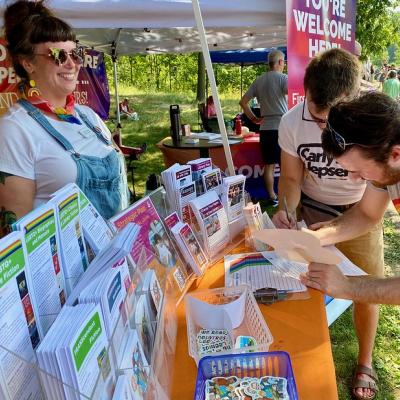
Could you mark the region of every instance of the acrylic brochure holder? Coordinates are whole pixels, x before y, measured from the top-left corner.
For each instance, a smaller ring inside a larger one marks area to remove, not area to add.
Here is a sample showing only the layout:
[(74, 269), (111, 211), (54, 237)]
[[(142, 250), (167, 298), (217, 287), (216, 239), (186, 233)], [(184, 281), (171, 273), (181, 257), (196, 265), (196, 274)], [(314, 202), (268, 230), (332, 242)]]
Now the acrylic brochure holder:
[[(126, 295), (119, 308), (119, 314), (106, 346), (97, 358), (98, 372), (91, 372), (91, 384), (84, 390), (79, 391), (70, 384), (62, 381), (59, 376), (39, 368), (36, 354), (25, 360), (23, 350), (17, 354), (0, 345), (1, 366), (0, 371), (7, 383), (9, 393), (3, 394), (0, 386), (0, 398), (24, 400), (30, 398), (47, 400), (64, 399), (118, 400), (113, 394), (118, 378), (124, 374), (136, 399), (169, 399), (172, 383), (172, 368), (175, 350), (177, 331), (176, 302), (181, 293), (172, 276), (173, 271), (166, 268), (158, 261), (156, 255), (143, 248), (137, 265), (129, 265), (129, 279), (125, 279)], [(15, 389), (11, 381), (16, 375), (24, 384)]]

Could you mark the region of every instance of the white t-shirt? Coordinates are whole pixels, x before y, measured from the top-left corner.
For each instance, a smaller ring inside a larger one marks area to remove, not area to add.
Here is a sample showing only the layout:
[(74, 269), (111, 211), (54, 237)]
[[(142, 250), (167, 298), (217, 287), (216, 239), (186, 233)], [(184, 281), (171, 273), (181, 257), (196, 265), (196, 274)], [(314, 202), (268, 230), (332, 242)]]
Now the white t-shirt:
[(300, 158), (304, 165), (305, 169), (305, 174), (301, 189), (303, 193), (315, 200), (328, 205), (342, 205), (351, 204), (359, 201), (364, 193), (366, 185), (365, 181), (355, 182), (350, 180), (348, 176), (348, 172), (344, 169), (333, 159), (326, 156), (323, 152), (321, 144), (321, 137), (322, 131), (316, 123), (303, 121), (302, 118), (303, 103), (299, 103), (283, 116), (279, 128), (279, 144), (282, 150), (294, 157)]
[[(36, 181), (36, 194), (34, 202), (34, 208), (50, 199), (50, 195), (68, 183), (76, 182), (77, 170), (75, 162), (72, 158), (70, 152), (66, 151), (60, 144), (31, 117), (27, 113), (19, 104), (15, 104), (0, 120), (0, 171)], [(46, 117), (53, 127), (69, 141), (77, 153), (104, 158), (113, 148), (97, 138), (96, 134), (84, 124), (80, 125), (52, 119)], [(104, 135), (109, 139), (112, 135), (99, 116), (86, 106), (77, 106), (81, 112), (85, 114), (94, 126), (100, 127)]]

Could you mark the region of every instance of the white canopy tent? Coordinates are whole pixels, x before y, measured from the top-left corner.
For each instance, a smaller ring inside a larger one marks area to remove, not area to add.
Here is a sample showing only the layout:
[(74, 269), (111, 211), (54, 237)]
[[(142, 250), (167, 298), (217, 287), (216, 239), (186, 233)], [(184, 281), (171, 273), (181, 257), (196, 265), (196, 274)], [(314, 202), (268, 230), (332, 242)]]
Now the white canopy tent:
[[(116, 100), (118, 105), (117, 74), (117, 57), (123, 55), (165, 53), (179, 53), (203, 51), (213, 96), (216, 101), (217, 114), (223, 138), (230, 173), (234, 174), (232, 161), (224, 124), (208, 49), (215, 50), (244, 49), (281, 46), (286, 44), (285, 0), (198, 0), (140, 0), (51, 0), (46, 3), (56, 15), (70, 23), (77, 32), (79, 41), (83, 44), (112, 55), (114, 64), (114, 80), (116, 91)], [(2, 10), (9, 1), (0, 0)], [(119, 110), (117, 106), (117, 118), (119, 123)]]

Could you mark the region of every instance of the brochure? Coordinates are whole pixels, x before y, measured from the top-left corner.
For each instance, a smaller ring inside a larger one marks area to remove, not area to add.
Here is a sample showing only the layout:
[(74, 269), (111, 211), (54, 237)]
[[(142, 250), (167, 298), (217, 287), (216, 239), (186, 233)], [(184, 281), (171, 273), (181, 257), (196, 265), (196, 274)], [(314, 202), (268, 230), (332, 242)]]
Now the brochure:
[(94, 256), (98, 254), (111, 240), (113, 236), (113, 232), (107, 224), (103, 217), (97, 211), (94, 206), (81, 190), (79, 190), (79, 197), (80, 215), (84, 238), (87, 249), (89, 262), (93, 260)]
[(202, 179), (205, 193), (206, 192), (212, 190), (216, 191), (218, 195), (221, 195), (222, 191), (222, 181), (221, 172), (219, 168), (216, 168), (202, 175)]
[[(91, 304), (81, 304), (74, 307), (65, 306), (57, 319), (40, 345), (37, 350), (38, 361), (41, 369), (51, 374), (43, 379), (43, 385), (48, 398), (53, 400), (76, 399), (81, 399), (81, 395), (101, 400), (111, 399), (115, 388), (115, 367), (108, 353), (108, 345), (100, 308)], [(52, 376), (58, 378), (53, 380)]]
[[(140, 231), (133, 245), (130, 255), (135, 265), (139, 264), (144, 267), (151, 263), (155, 257), (164, 268), (171, 269), (176, 268), (173, 274), (178, 285), (181, 280), (185, 281), (190, 274), (190, 270), (182, 263), (174, 246), (150, 198), (146, 197), (115, 216), (109, 220), (116, 230), (120, 230), (130, 222), (133, 222), (140, 227)], [(142, 251), (144, 251), (146, 259), (139, 263)]]
[(222, 202), (226, 210), (229, 222), (236, 220), (243, 217), (243, 210), (245, 206), (245, 194), (244, 196), (245, 180), (246, 178), (242, 175), (234, 175), (236, 176), (227, 177), (223, 179), (222, 190)]
[[(25, 272), (27, 259), (23, 245), (23, 237), (21, 232), (13, 232), (0, 240), (0, 307), (1, 311), (0, 316), (1, 331), (0, 340), (0, 392), (5, 400), (43, 400), (38, 374), (32, 373), (32, 366), (28, 363), (35, 363), (34, 349), (39, 345), (39, 335), (31, 300), (31, 289), (28, 285)], [(17, 354), (19, 358), (13, 356), (10, 352)]]
[(127, 336), (123, 347), (124, 349), (118, 362), (118, 368), (128, 380), (130, 389), (132, 390), (134, 400), (140, 400), (144, 399), (148, 389), (148, 384), (150, 372), (150, 368), (147, 363), (146, 358), (144, 353), (136, 330), (130, 330)]
[(16, 227), (23, 233), (27, 251), (28, 259), (28, 266), (26, 270), (27, 279), (32, 291), (32, 298), (36, 312), (37, 322), (37, 327), (41, 338), (43, 338), (56, 318), (65, 302), (66, 297), (64, 277), (60, 262), (60, 243), (57, 228), (55, 210), (52, 204), (48, 203), (34, 210), (15, 223)]
[(207, 258), (200, 244), (196, 238), (190, 226), (186, 223), (179, 222), (172, 227), (171, 231), (175, 238), (176, 242), (180, 249), (186, 262), (189, 264), (193, 271), (197, 276), (201, 276), (204, 272), (204, 270), (207, 264)]
[(88, 268), (88, 262), (83, 237), (80, 216), (78, 190), (71, 187), (67, 190), (62, 190), (56, 193), (50, 202), (55, 206), (56, 212), (57, 224), (60, 240), (60, 250), (62, 261), (62, 265), (67, 295), (69, 295), (83, 273)]
[(189, 202), (196, 217), (198, 228), (199, 226), (200, 231), (206, 251), (210, 257), (214, 256), (224, 248), (229, 241), (229, 232), (227, 216), (221, 201), (215, 191), (211, 191)]

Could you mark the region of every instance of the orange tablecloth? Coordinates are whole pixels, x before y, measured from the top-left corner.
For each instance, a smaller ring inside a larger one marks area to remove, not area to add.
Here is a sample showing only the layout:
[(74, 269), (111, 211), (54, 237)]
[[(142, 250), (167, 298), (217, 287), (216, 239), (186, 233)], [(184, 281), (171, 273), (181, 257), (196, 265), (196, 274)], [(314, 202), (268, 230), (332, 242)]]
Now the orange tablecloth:
[[(290, 354), (300, 400), (338, 400), (335, 373), (323, 297), (318, 291), (310, 290), (311, 299), (303, 300), (294, 300), (277, 303), (271, 306), (260, 305), (261, 311), (272, 333), (274, 341), (269, 350), (281, 350), (286, 351)], [(176, 400), (186, 400), (193, 399), (194, 394), (197, 369), (195, 362), (188, 354), (187, 334), (184, 304), (183, 301), (177, 309), (178, 319), (178, 330), (176, 350), (174, 365), (174, 375), (171, 399)], [(224, 280), (224, 269), (222, 261), (211, 268), (199, 284), (199, 289), (222, 287)]]

